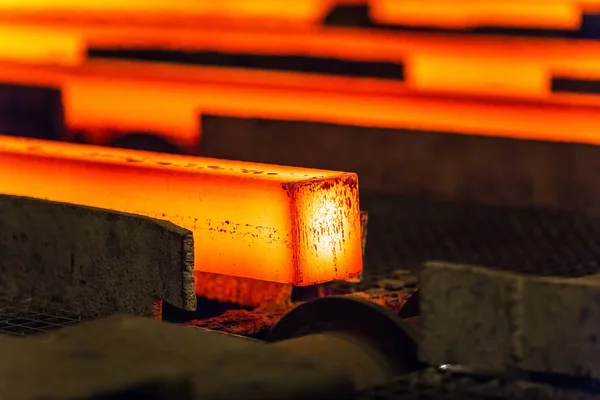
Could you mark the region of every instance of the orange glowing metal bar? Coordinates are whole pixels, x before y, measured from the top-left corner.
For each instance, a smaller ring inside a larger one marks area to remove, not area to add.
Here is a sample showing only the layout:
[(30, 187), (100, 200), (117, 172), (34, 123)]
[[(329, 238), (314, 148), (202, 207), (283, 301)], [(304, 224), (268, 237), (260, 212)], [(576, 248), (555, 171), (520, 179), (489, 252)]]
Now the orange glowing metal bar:
[[(552, 96), (550, 83), (553, 75), (584, 79), (600, 79), (600, 44), (593, 41), (580, 41), (522, 38), (472, 37), (468, 39), (441, 35), (380, 32), (364, 32), (344, 29), (304, 31), (234, 30), (226, 27), (208, 26), (195, 30), (187, 28), (163, 28), (117, 24), (99, 24), (79, 22), (42, 25), (47, 29), (58, 33), (80, 37), (91, 47), (139, 48), (158, 48), (186, 51), (216, 51), (271, 55), (297, 55), (317, 57), (335, 57), (347, 60), (396, 62), (405, 64), (405, 82), (375, 82), (371, 79), (365, 86), (376, 92), (383, 90), (389, 92), (405, 87), (418, 91), (513, 97), (542, 98)], [(329, 89), (343, 88), (347, 90), (361, 84), (357, 78), (350, 82), (332, 79), (323, 87)], [(7, 27), (42, 29), (29, 24), (3, 24)]]
[(497, 26), (548, 29), (577, 29), (580, 25), (583, 11), (597, 11), (600, 7), (600, 2), (594, 0), (588, 1), (578, 1), (544, 0), (540, 1), (510, 0), (489, 1), (477, 0), (428, 0), (424, 2), (420, 0), (371, 0), (370, 13), (373, 20), (380, 23), (416, 26), (467, 28), (482, 26)]
[(187, 23), (197, 25), (200, 19), (215, 20), (213, 19), (231, 20), (241, 22), (245, 20), (268, 25), (273, 24), (281, 26), (292, 24), (308, 26), (320, 23), (329, 11), (337, 4), (364, 4), (367, 0), (297, 0), (284, 4), (277, 0), (219, 0), (178, 0), (174, 1), (156, 0), (147, 0), (139, 3), (116, 0), (105, 0), (101, 2), (82, 2), (75, 0), (0, 0), (0, 18), (7, 19), (63, 20), (84, 17), (91, 17), (96, 20), (144, 21), (154, 23)]
[(284, 5), (278, 0), (222, 0), (217, 2), (212, 0), (181, 0), (169, 2), (162, 0), (150, 0), (140, 3), (125, 2), (114, 0), (99, 2), (79, 2), (75, 0), (0, 0), (0, 18), (9, 19), (61, 20), (91, 17), (96, 20), (115, 21), (142, 21), (162, 24), (187, 22), (191, 25), (198, 24), (200, 19), (207, 20), (235, 21), (239, 24), (249, 22), (275, 26), (295, 25), (300, 28), (320, 25), (327, 14), (339, 5), (369, 4), (371, 17), (375, 22), (419, 26), (468, 27), (485, 25), (572, 29), (579, 26), (582, 11), (599, 11), (600, 3), (596, 0), (534, 0), (530, 1), (504, 0), (485, 1), (481, 0), (402, 0), (295, 0)]
[(181, 156), (169, 156), (150, 153), (0, 136), (0, 193), (46, 199), (145, 215), (166, 220), (189, 229), (195, 234), (195, 270), (297, 285), (308, 285), (356, 275), (362, 270), (362, 260), (358, 182), (356, 174)]
[(78, 36), (72, 34), (57, 32), (56, 30), (32, 27), (6, 26), (0, 26), (0, 49), (0, 59), (27, 62), (38, 62), (51, 64), (74, 65), (78, 64), (84, 61), (86, 57), (86, 48), (85, 41)]
[[(293, 84), (297, 79), (302, 82), (302, 74), (273, 74), (264, 72), (176, 67), (141, 63), (91, 62), (76, 68), (37, 66), (0, 62), (0, 82), (56, 87), (62, 90), (67, 128), (76, 131), (108, 131), (135, 132), (153, 130), (181, 145), (196, 145), (200, 136), (199, 116), (203, 113), (237, 117), (312, 121), (364, 126), (424, 130), (509, 137), (519, 139), (546, 140), (600, 144), (600, 124), (598, 99), (592, 96), (590, 102), (596, 101), (596, 106), (578, 105), (565, 106), (559, 102), (522, 102), (423, 95), (419, 95), (402, 90), (392, 94), (382, 92), (327, 90)], [(101, 132), (95, 139), (95, 143), (103, 143), (104, 136)], [(244, 83), (242, 77), (250, 77), (250, 83)], [(586, 96), (572, 96), (586, 99)]]

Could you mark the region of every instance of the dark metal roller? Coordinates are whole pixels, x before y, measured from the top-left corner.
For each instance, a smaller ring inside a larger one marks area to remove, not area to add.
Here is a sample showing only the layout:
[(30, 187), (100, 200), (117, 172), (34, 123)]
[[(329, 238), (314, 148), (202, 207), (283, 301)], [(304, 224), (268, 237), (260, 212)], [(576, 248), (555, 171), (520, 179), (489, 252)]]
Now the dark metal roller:
[(271, 345), (283, 347), (309, 357), (319, 359), (321, 363), (328, 364), (346, 372), (355, 384), (355, 389), (359, 390), (386, 382), (394, 377), (422, 368), (417, 358), (417, 349), (420, 335), (416, 328), (388, 310), (374, 303), (350, 297), (332, 296), (305, 303), (297, 307), (284, 316), (272, 329), (266, 339)]

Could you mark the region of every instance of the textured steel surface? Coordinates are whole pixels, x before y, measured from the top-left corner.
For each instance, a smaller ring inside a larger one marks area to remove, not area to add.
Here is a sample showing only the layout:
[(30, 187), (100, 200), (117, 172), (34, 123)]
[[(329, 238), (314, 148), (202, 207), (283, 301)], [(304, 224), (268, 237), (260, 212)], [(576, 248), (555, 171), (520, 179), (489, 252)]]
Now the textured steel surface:
[(76, 324), (82, 321), (81, 317), (71, 314), (59, 311), (41, 310), (28, 309), (12, 306), (4, 306), (0, 305), (0, 335), (30, 336), (36, 334), (49, 331)]

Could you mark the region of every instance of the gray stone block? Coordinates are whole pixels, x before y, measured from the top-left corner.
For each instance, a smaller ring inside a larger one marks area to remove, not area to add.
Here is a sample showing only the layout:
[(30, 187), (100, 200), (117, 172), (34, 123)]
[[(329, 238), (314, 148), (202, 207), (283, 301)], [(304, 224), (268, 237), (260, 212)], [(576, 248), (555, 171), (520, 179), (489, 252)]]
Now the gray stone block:
[(420, 279), (420, 296), (421, 318), (424, 335), (420, 348), (420, 356), (424, 361), (434, 364), (462, 364), (473, 366), (485, 364), (486, 369), (501, 370), (508, 363), (513, 352), (512, 347), (510, 312), (514, 281), (511, 275), (476, 267), (450, 264), (426, 263), (422, 269)]
[(590, 376), (600, 380), (600, 274), (581, 278), (540, 278), (526, 277), (521, 280), (521, 301), (515, 321), (517, 344), (517, 359), (521, 368), (526, 370), (557, 373), (581, 376)]
[(154, 301), (159, 298), (184, 309), (194, 310), (196, 306), (193, 269), (193, 237), (190, 231), (166, 221), (100, 209), (14, 196), (0, 195), (0, 300), (10, 303), (29, 304), (35, 307), (58, 307), (63, 310), (83, 315), (108, 315), (119, 313), (154, 315)]
[(165, 398), (220, 399), (310, 399), (351, 398), (353, 384), (342, 370), (327, 367), (317, 360), (303, 357), (283, 348), (244, 338), (132, 316), (113, 316), (107, 318), (24, 339), (0, 341), (0, 399), (26, 400), (43, 398), (61, 400), (90, 398), (101, 395), (133, 392), (161, 388)]
[(488, 371), (503, 371), (518, 370), (600, 378), (600, 277), (563, 278), (531, 276), (505, 272), (479, 267), (440, 263), (426, 263), (421, 273), (421, 315), (423, 330), (423, 340), (419, 350), (422, 361), (435, 365), (446, 364), (457, 364)]

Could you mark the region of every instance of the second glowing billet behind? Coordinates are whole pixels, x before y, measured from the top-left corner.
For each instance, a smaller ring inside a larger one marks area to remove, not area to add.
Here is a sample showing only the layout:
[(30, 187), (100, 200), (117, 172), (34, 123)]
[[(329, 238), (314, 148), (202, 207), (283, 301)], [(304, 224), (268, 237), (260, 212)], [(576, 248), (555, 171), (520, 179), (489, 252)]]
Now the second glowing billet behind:
[(0, 136), (0, 193), (37, 198), (122, 211), (168, 220), (193, 232), (195, 243), (195, 270), (303, 286), (356, 276), (362, 269), (361, 233), (357, 174), (183, 156), (163, 155), (152, 153)]
[[(241, 66), (270, 70), (283, 69), (312, 74), (337, 74), (340, 69), (354, 78), (351, 82), (338, 84), (334, 78), (320, 87), (346, 91), (365, 90), (374, 93), (398, 93), (408, 88), (412, 91), (453, 95), (491, 96), (496, 98), (535, 99), (578, 104), (599, 103), (577, 90), (561, 87), (560, 82), (594, 82), (600, 78), (600, 45), (594, 41), (520, 37), (394, 32), (374, 32), (355, 29), (339, 29), (296, 31), (204, 25), (192, 28), (172, 24), (168, 27), (111, 21), (103, 24), (88, 21), (40, 23), (35, 21), (3, 22), (0, 16), (0, 37), (4, 29), (14, 40), (0, 43), (0, 58), (7, 60), (72, 65), (82, 62), (89, 56), (123, 59), (139, 57), (165, 63), (194, 62), (222, 63), (222, 67)], [(305, 60), (291, 65), (290, 60), (298, 57)], [(322, 68), (327, 61), (331, 67)]]
[(109, 0), (98, 2), (83, 2), (75, 0), (0, 0), (0, 18), (38, 20), (51, 19), (79, 19), (87, 17), (98, 21), (115, 20), (149, 22), (157, 23), (166, 21), (190, 26), (218, 21), (249, 25), (261, 25), (273, 27), (315, 28), (325, 23), (328, 16), (343, 7), (362, 8), (362, 17), (376, 24), (387, 24), (403, 26), (468, 28), (482, 26), (512, 26), (524, 28), (561, 29), (577, 28), (583, 12), (595, 12), (600, 8), (598, 0), (548, 0), (544, 1), (472, 0), (429, 0), (425, 8), (421, 0), (298, 0), (281, 5), (279, 0), (250, 1), (246, 0), (180, 0), (176, 1), (150, 0), (138, 3)]
[[(419, 94), (403, 91), (395, 95), (322, 88), (315, 88), (319, 84), (325, 86), (327, 79), (294, 73), (274, 73), (266, 71), (238, 71), (234, 69), (186, 67), (152, 63), (91, 61), (76, 67), (37, 65), (4, 62), (0, 63), (0, 82), (12, 85), (54, 88), (61, 92), (67, 133), (86, 133), (85, 140), (97, 144), (109, 144), (112, 136), (122, 132), (158, 132), (162, 137), (183, 148), (194, 148), (201, 140), (200, 116), (209, 114), (223, 116), (276, 120), (321, 122), (348, 125), (497, 136), (510, 138), (597, 144), (600, 122), (597, 117), (598, 107), (589, 105), (574, 105), (567, 107), (552, 102), (510, 101), (495, 99), (486, 100)], [(351, 80), (336, 79), (337, 84), (351, 84)], [(74, 139), (71, 135), (63, 140)]]

